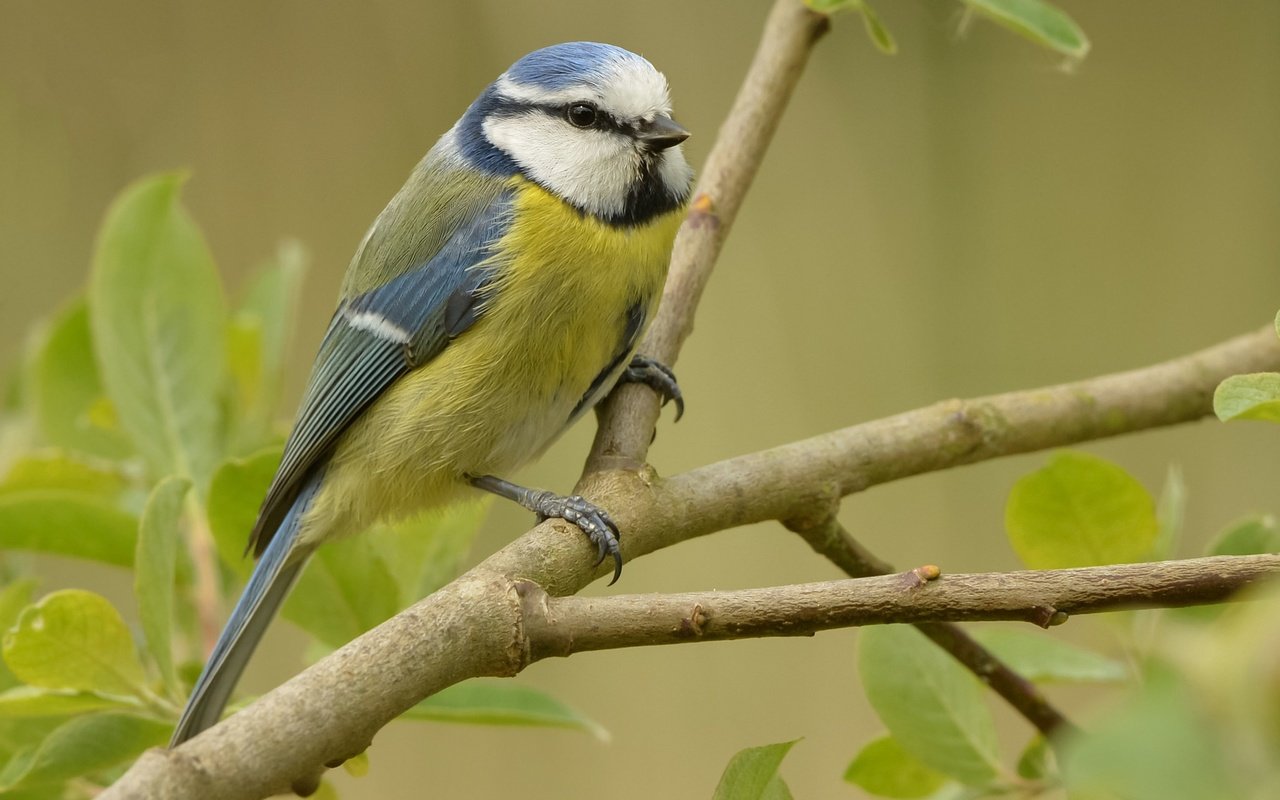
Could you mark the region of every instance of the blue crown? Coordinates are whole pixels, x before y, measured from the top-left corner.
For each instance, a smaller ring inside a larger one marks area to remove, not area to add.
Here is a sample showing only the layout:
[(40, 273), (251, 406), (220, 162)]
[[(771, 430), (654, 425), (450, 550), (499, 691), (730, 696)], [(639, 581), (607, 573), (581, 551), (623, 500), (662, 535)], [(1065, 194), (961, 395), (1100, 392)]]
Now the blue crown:
[(550, 46), (531, 52), (514, 63), (507, 73), (510, 78), (518, 83), (556, 91), (586, 82), (598, 82), (611, 66), (621, 61), (630, 61), (648, 64), (641, 56), (616, 46), (597, 42), (570, 42)]

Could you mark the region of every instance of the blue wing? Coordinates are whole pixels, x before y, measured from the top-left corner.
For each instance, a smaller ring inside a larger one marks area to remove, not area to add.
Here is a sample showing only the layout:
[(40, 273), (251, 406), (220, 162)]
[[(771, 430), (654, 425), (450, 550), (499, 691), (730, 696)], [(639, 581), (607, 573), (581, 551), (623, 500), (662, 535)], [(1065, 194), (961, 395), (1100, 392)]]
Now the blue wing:
[(345, 429), (398, 378), (433, 358), (476, 320), (493, 275), (487, 265), (493, 255), (492, 248), (509, 226), (510, 193), (504, 193), (455, 233), (431, 259), (379, 287), (345, 300), (339, 307), (322, 342), (296, 422), (250, 538), (249, 548), (260, 556), (283, 521), (313, 467), (325, 457)]

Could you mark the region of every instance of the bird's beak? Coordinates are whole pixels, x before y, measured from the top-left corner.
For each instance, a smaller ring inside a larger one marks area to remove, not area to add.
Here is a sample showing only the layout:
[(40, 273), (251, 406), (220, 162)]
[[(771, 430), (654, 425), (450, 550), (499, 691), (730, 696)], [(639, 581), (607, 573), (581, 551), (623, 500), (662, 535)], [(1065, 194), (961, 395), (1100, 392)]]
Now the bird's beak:
[(670, 117), (659, 115), (650, 122), (642, 123), (636, 134), (637, 140), (643, 143), (652, 150), (663, 150), (681, 143), (689, 137), (690, 133)]

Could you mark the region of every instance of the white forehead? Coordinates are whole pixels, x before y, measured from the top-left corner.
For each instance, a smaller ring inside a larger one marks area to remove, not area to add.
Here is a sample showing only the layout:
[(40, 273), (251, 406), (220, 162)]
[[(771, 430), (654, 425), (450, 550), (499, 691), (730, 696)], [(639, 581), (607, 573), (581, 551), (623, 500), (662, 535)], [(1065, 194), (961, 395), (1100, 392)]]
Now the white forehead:
[(552, 106), (559, 106), (578, 101), (591, 101), (620, 120), (653, 119), (658, 114), (671, 114), (668, 85), (664, 76), (642, 58), (632, 57), (614, 60), (596, 66), (579, 81), (555, 87), (520, 81), (509, 71), (498, 78), (494, 86), (499, 94), (521, 104)]

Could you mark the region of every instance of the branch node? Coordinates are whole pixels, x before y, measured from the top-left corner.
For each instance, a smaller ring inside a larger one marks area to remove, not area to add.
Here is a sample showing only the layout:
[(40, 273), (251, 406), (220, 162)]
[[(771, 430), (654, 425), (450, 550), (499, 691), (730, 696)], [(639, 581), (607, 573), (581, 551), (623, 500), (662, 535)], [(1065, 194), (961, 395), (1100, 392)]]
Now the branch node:
[(678, 634), (681, 638), (692, 639), (701, 639), (705, 631), (705, 626), (707, 622), (707, 613), (703, 611), (701, 603), (694, 603), (688, 614), (680, 616), (680, 628)]
[(931, 564), (927, 564), (916, 568), (912, 571), (924, 582), (934, 581), (941, 577), (942, 573), (941, 569), (937, 565)]
[(715, 208), (715, 204), (710, 194), (706, 192), (699, 192), (691, 203), (685, 224), (693, 228), (718, 228), (721, 224), (719, 216)]
[(1047, 628), (1065, 623), (1068, 617), (1066, 613), (1058, 610), (1052, 606), (1044, 605), (1038, 605), (1031, 608), (1029, 612), (1028, 620), (1042, 628)]

